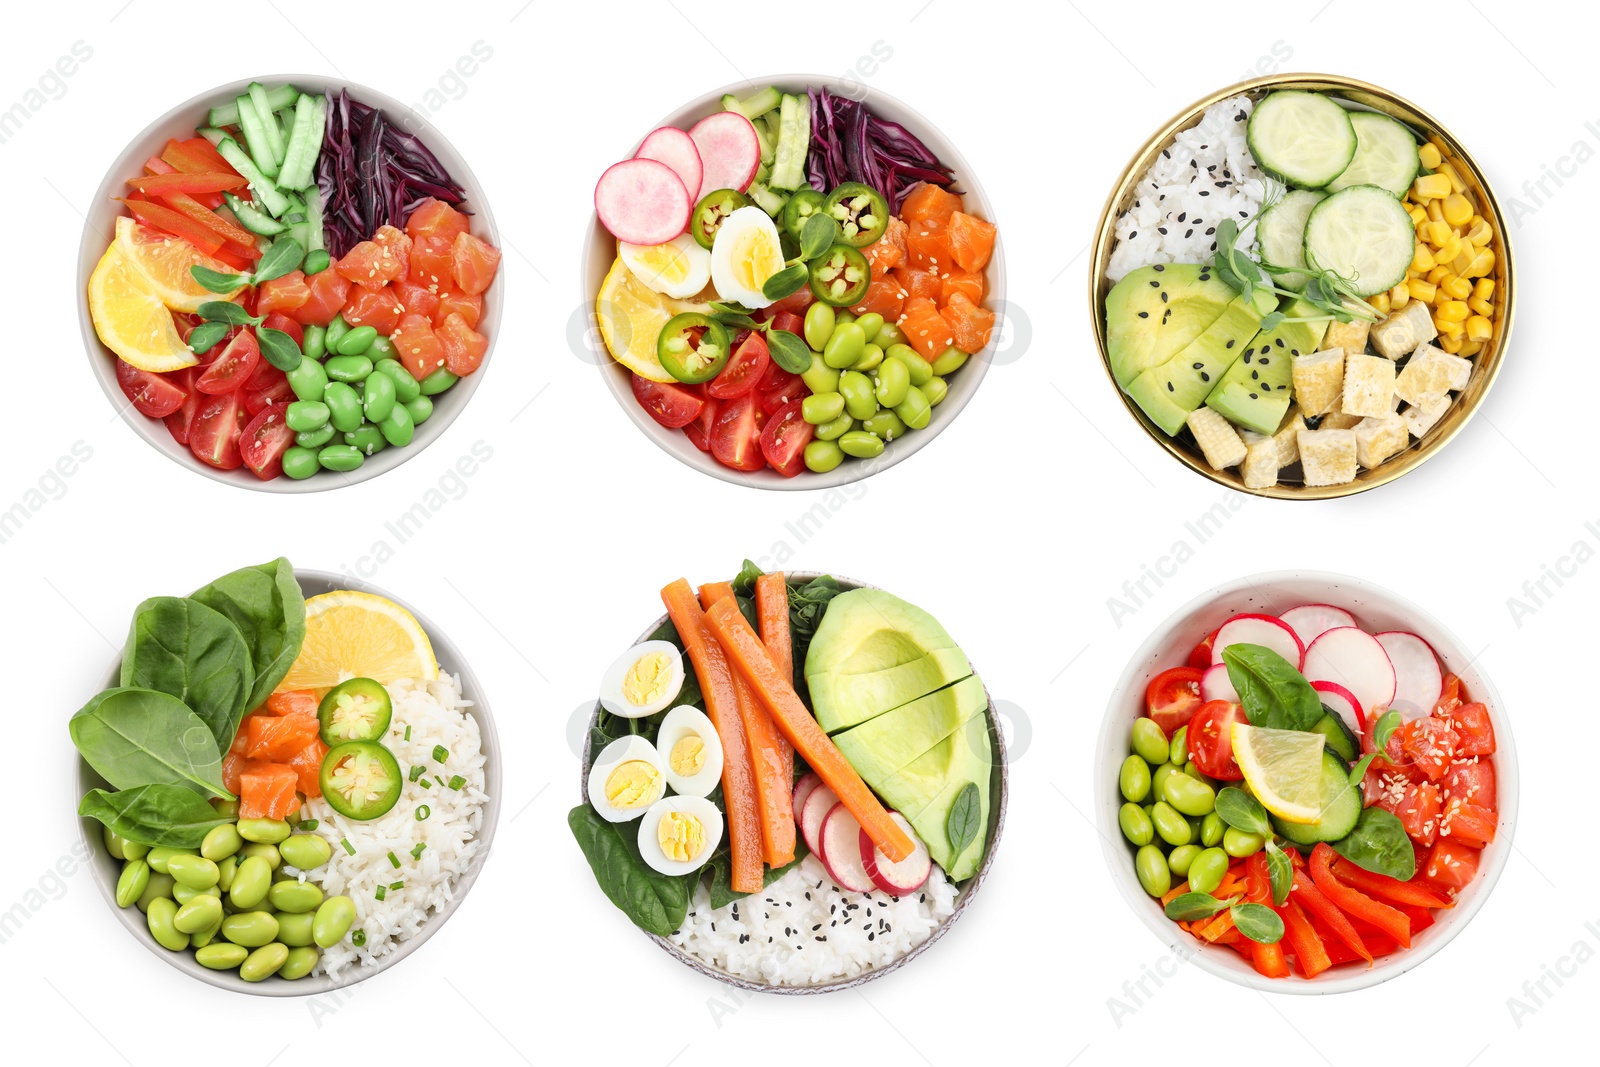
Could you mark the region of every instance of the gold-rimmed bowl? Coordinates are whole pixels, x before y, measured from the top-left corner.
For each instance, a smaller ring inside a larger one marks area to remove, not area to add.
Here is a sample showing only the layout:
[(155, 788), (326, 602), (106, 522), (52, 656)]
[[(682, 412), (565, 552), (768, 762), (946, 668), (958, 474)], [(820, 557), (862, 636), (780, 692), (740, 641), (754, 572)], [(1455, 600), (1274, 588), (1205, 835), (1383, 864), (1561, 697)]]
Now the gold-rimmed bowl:
[(1152, 439), (1177, 461), (1212, 481), (1243, 492), (1279, 499), (1329, 499), (1361, 493), (1399, 478), (1435, 455), (1461, 431), (1481, 404), (1497, 376), (1509, 341), (1515, 304), (1514, 264), (1502, 207), (1474, 156), (1437, 119), (1405, 98), (1375, 85), (1338, 75), (1303, 73), (1261, 77), (1228, 86), (1192, 103), (1172, 117), (1145, 142), (1122, 171), (1103, 208), (1093, 241), (1089, 288), (1091, 314), (1100, 361), (1113, 388), (1117, 388), (1109, 360), (1104, 302), (1112, 286), (1106, 274), (1116, 241), (1115, 223), (1135, 198), (1136, 187), (1158, 155), (1172, 145), (1178, 133), (1195, 125), (1211, 105), (1243, 93), (1257, 100), (1274, 90), (1289, 89), (1325, 92), (1356, 108), (1381, 112), (1404, 123), (1425, 140), (1434, 138), (1476, 199), (1481, 214), (1494, 229), (1491, 247), (1497, 257), (1491, 277), (1495, 283), (1493, 332), (1473, 361), (1472, 375), (1441, 420), (1422, 438), (1374, 469), (1360, 471), (1353, 482), (1331, 486), (1299, 485), (1297, 473), (1268, 488), (1246, 488), (1237, 469), (1213, 471), (1187, 431), (1170, 438), (1119, 388), (1122, 403)]

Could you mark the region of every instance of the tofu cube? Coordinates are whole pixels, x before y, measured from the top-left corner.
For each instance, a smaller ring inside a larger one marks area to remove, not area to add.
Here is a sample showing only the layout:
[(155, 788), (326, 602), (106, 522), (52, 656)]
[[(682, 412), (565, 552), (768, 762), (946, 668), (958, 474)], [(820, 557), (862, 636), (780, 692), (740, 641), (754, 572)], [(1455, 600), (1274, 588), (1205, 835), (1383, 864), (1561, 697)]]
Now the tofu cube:
[(1215, 470), (1221, 470), (1238, 465), (1246, 458), (1247, 448), (1232, 424), (1218, 412), (1203, 405), (1188, 416), (1187, 424), (1200, 447), (1208, 464)]
[(1341, 410), (1346, 415), (1364, 417), (1379, 417), (1392, 413), (1396, 374), (1394, 361), (1388, 358), (1356, 353), (1346, 357)]
[(1429, 344), (1422, 344), (1412, 355), (1394, 383), (1394, 393), (1411, 405), (1426, 407), (1448, 394), (1450, 390), (1462, 388), (1470, 377), (1472, 365), (1468, 360), (1449, 354)]
[(1341, 348), (1348, 352), (1364, 352), (1367, 346), (1371, 323), (1363, 319), (1356, 319), (1348, 323), (1331, 322), (1321, 342), (1325, 349)]
[(1370, 339), (1373, 347), (1382, 355), (1391, 360), (1397, 360), (1413, 351), (1420, 345), (1437, 337), (1437, 330), (1433, 322), (1428, 305), (1420, 301), (1410, 301), (1403, 309), (1393, 312), (1384, 319), (1370, 327)]
[(1449, 396), (1445, 395), (1430, 405), (1418, 406), (1409, 406), (1400, 414), (1410, 433), (1419, 439), (1425, 436), (1438, 422), (1450, 407), (1452, 402)]
[(1362, 416), (1350, 415), (1345, 413), (1341, 410), (1335, 410), (1321, 417), (1318, 424), (1318, 429), (1351, 429), (1361, 421)]
[(1357, 461), (1364, 468), (1373, 469), (1408, 446), (1410, 442), (1409, 430), (1404, 419), (1395, 413), (1381, 418), (1366, 417), (1351, 431), (1355, 435), (1357, 450)]
[(1302, 410), (1313, 415), (1320, 415), (1333, 409), (1340, 402), (1345, 366), (1345, 350), (1340, 347), (1330, 347), (1317, 352), (1293, 357), (1291, 370), (1294, 395)]
[(1354, 480), (1358, 467), (1357, 446), (1355, 432), (1349, 429), (1301, 430), (1297, 436), (1299, 456), (1303, 471), (1304, 484), (1308, 486), (1324, 486), (1345, 484)]
[(1307, 428), (1306, 422), (1298, 407), (1292, 404), (1279, 430), (1272, 437), (1277, 445), (1280, 468), (1292, 465), (1299, 460), (1297, 436), (1299, 431)]
[(1277, 484), (1280, 467), (1280, 452), (1275, 437), (1245, 430), (1240, 433), (1247, 449), (1247, 455), (1239, 467), (1244, 486), (1254, 489), (1270, 487)]

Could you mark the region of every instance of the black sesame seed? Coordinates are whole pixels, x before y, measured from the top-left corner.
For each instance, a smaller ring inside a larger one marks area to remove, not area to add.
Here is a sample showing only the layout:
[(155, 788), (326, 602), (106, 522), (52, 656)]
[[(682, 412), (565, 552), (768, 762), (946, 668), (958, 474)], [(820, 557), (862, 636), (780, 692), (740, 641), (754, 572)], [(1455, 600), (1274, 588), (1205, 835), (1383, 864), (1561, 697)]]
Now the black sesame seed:
[(1285, 343), (1282, 338), (1276, 338), (1276, 344), (1280, 347), (1285, 347)]
[(1163, 290), (1160, 295), (1161, 299), (1164, 304), (1168, 302), (1168, 294)]
[(1167, 385), (1169, 392), (1175, 392), (1175, 389), (1172, 383), (1169, 381)]
[(1209, 236), (1215, 234), (1215, 227), (1211, 227), (1206, 230), (1206, 235)]
[(1259, 360), (1260, 364), (1264, 366), (1270, 364), (1270, 358), (1266, 356), (1262, 356)]
[(1181, 212), (1177, 217), (1176, 221), (1180, 222), (1184, 222), (1186, 218), (1186, 212)]
[(1163, 272), (1165, 268), (1163, 263), (1154, 265), (1154, 270), (1158, 272)]
[(1232, 349), (1235, 344), (1235, 340), (1231, 339), (1226, 342), (1226, 349)]
[(1200, 375), (1201, 380), (1205, 382), (1210, 382), (1210, 377), (1208, 373), (1203, 370)]
[(1165, 227), (1158, 227), (1158, 232), (1164, 236), (1168, 233)]
[(1193, 369), (1200, 370), (1204, 367), (1204, 363), (1200, 362), (1196, 362), (1192, 364)]
[(1257, 393), (1253, 392), (1249, 394), (1249, 398), (1253, 400), (1259, 398)]
[(1138, 317), (1144, 318), (1148, 318), (1148, 312), (1142, 311), (1138, 313)]
[(1254, 370), (1250, 373), (1253, 380), (1259, 380), (1259, 371)]
[(1199, 191), (1198, 195), (1202, 197), (1206, 197), (1210, 195), (1209, 191)]
[(1129, 239), (1137, 238), (1137, 230), (1131, 232), (1130, 230)]
[(1170, 154), (1170, 150), (1164, 149), (1162, 153), (1163, 157), (1169, 159), (1171, 158)]
[(1186, 239), (1192, 236), (1193, 231), (1192, 227), (1186, 231), (1184, 236)]
[(1159, 280), (1152, 279), (1148, 284), (1152, 287), (1159, 288)]

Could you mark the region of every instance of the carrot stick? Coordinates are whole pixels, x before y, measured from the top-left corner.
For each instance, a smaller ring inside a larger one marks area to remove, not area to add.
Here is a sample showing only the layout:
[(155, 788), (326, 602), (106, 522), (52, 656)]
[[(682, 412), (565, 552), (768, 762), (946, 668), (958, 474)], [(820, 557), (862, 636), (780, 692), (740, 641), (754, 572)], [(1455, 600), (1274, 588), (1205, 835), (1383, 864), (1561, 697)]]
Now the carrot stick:
[[(792, 785), (792, 769), (785, 774), (782, 748), (788, 747), (778, 733), (771, 719), (742, 678), (734, 673), (733, 682), (737, 706), (749, 744), (750, 760), (757, 788), (757, 800), (765, 863), (772, 867), (781, 867), (793, 861), (795, 844)], [(734, 592), (728, 582), (702, 584), (700, 591), (701, 604), (707, 609), (724, 599), (734, 600)]]
[(835, 792), (877, 847), (895, 863), (905, 859), (914, 851), (912, 841), (889, 816), (878, 799), (818, 725), (798, 698), (791, 679), (780, 674), (764, 646), (732, 601), (720, 601), (705, 616), (735, 670), (745, 678), (774, 719), (776, 725), (826, 785)]
[[(761, 575), (756, 582), (756, 601), (761, 637), (781, 676), (793, 678), (793, 661), (786, 577), (781, 571)], [(794, 749), (780, 734), (778, 738), (785, 779), (793, 783)]]
[(733, 674), (718, 643), (707, 627), (705, 618), (687, 582), (681, 578), (665, 587), (660, 593), (704, 692), (707, 711), (724, 749), (722, 782), (731, 853), (731, 889), (746, 894), (760, 891), (764, 884), (760, 828), (758, 818), (756, 781), (751, 766), (746, 735), (738, 707)]
[(1187, 881), (1183, 881), (1171, 888), (1168, 893), (1160, 897), (1163, 907), (1179, 896), (1189, 891)]

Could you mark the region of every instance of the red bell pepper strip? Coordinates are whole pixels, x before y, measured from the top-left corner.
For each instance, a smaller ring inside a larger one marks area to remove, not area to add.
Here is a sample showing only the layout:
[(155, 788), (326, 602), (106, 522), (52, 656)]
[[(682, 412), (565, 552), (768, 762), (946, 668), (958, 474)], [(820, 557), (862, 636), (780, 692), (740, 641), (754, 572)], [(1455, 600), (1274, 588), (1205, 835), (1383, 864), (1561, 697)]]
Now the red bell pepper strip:
[(175, 169), (174, 167), (159, 157), (153, 156), (145, 162), (144, 167), (148, 175), (160, 175), (173, 173)]
[(233, 174), (237, 173), (205, 138), (196, 137), (183, 141), (169, 139), (162, 151), (161, 158), (175, 169), (187, 173), (214, 173)]
[[(760, 575), (756, 583), (756, 603), (761, 637), (779, 673), (793, 677), (792, 637), (790, 627), (787, 583), (782, 571)], [(786, 780), (793, 782), (794, 748), (779, 734), (778, 741)]]
[(1326, 947), (1292, 894), (1283, 907), (1275, 909), (1283, 920), (1285, 928), (1285, 936), (1296, 958), (1297, 963), (1304, 977), (1311, 978), (1332, 966)]
[(1310, 868), (1317, 888), (1343, 911), (1385, 932), (1403, 946), (1410, 948), (1410, 927), (1408, 918), (1397, 910), (1345, 885), (1335, 877), (1331, 866), (1339, 856), (1326, 842), (1318, 844), (1312, 852)]
[(1453, 902), (1424, 883), (1417, 881), (1403, 881), (1363, 869), (1348, 861), (1334, 864), (1335, 875), (1343, 882), (1355, 889), (1393, 904), (1422, 908), (1445, 908), (1453, 906)]
[(214, 173), (192, 174), (175, 171), (167, 174), (148, 175), (127, 179), (127, 183), (149, 196), (161, 196), (176, 192), (191, 194), (213, 193), (240, 188), (246, 184), (246, 180), (236, 174)]
[(1248, 947), (1253, 965), (1257, 971), (1265, 977), (1274, 978), (1288, 977), (1290, 971), (1281, 943), (1266, 944), (1250, 941)]
[(1318, 889), (1312, 879), (1304, 870), (1295, 869), (1291, 898), (1299, 901), (1304, 907), (1325, 924), (1353, 955), (1372, 962), (1373, 958), (1361, 935), (1342, 911)]
[(244, 229), (229, 222), (189, 195), (182, 193), (167, 193), (160, 196), (162, 202), (206, 228), (229, 244), (230, 250), (236, 254), (248, 252), (250, 259), (258, 258), (261, 254), (255, 245), (253, 235)]
[(223, 246), (223, 239), (211, 230), (186, 216), (164, 205), (149, 201), (123, 200), (131, 214), (140, 222), (183, 239), (207, 255), (213, 255)]

